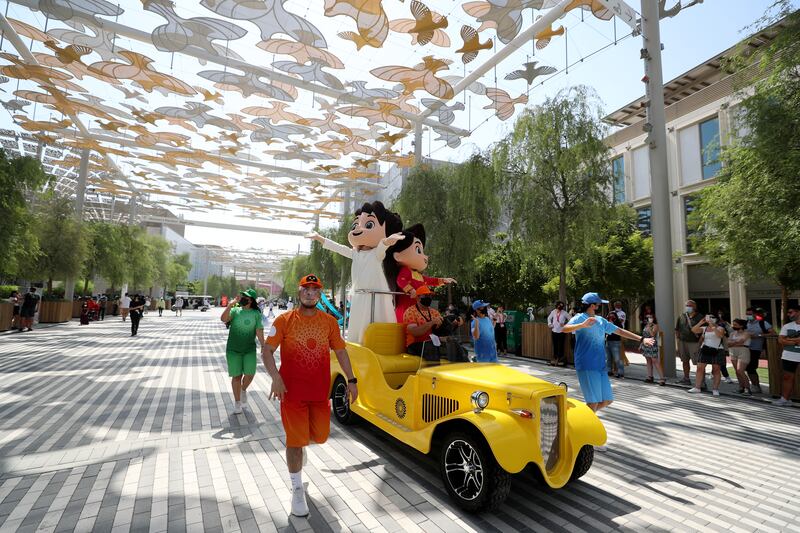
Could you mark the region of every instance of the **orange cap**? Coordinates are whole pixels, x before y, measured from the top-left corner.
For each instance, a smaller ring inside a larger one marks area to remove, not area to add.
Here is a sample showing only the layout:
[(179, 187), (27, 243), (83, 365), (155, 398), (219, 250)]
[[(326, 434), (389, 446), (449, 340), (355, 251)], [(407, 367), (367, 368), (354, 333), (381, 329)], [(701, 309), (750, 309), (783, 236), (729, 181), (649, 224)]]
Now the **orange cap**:
[(433, 293), (429, 287), (425, 285), (423, 285), (417, 289), (416, 292), (417, 297), (423, 296), (426, 295), (432, 295)]
[(320, 281), (314, 274), (309, 274), (300, 279), (299, 284), (300, 287), (307, 286), (311, 286), (322, 289), (324, 287)]

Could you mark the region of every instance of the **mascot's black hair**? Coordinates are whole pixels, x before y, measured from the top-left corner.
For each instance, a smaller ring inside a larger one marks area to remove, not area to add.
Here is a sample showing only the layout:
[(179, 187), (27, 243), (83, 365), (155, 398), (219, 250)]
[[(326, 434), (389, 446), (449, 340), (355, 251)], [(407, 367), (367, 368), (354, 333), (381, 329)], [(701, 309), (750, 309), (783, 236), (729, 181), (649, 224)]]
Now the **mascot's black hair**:
[(402, 220), (398, 214), (389, 210), (379, 201), (375, 201), (371, 203), (364, 203), (360, 208), (355, 211), (354, 218), (363, 213), (372, 214), (378, 219), (379, 223), (385, 226), (385, 234), (387, 237), (402, 230), (403, 226)]
[(426, 240), (425, 227), (421, 224), (415, 224), (401, 231), (405, 238), (397, 242), (387, 249), (383, 262), (383, 268), (391, 291), (398, 291), (396, 280), (401, 267), (394, 258), (394, 253), (402, 252), (412, 246), (415, 238), (420, 240), (424, 247)]

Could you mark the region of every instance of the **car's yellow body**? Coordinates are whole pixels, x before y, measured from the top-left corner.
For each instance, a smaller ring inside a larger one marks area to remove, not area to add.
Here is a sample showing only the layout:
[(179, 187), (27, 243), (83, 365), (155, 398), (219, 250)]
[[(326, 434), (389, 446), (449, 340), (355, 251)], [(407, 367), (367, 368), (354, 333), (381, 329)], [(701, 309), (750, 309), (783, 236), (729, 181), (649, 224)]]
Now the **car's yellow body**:
[[(577, 455), (583, 446), (601, 446), (606, 440), (606, 432), (596, 415), (583, 403), (567, 397), (565, 388), (496, 363), (449, 363), (443, 360), (440, 365), (428, 366), (416, 356), (405, 354), (405, 333), (403, 324), (373, 323), (365, 332), (363, 344), (348, 343), (347, 348), (359, 389), (358, 400), (349, 407), (353, 412), (404, 443), (424, 453), (430, 452), (435, 432), (467, 422), (482, 434), (500, 467), (508, 473), (518, 473), (531, 463), (539, 467), (547, 484), (554, 488), (562, 487), (570, 480)], [(483, 391), (489, 394), (489, 406), (479, 411), (472, 405), (470, 397), (476, 391)], [(332, 382), (343, 374), (336, 359), (332, 358)], [(529, 411), (533, 418), (524, 418), (513, 409)]]

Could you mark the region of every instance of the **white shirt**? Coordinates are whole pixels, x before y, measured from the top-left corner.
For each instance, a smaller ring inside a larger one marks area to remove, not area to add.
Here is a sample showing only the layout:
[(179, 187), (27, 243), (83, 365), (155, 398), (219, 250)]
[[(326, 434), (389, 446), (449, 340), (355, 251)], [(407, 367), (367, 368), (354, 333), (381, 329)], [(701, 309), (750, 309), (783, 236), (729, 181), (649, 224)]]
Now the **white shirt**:
[(614, 309), (614, 311), (618, 317), (623, 326), (625, 325), (626, 321), (626, 313), (621, 309)]
[(554, 309), (549, 315), (547, 320), (548, 326), (554, 333), (559, 333), (563, 332), (563, 326), (572, 318), (568, 311), (562, 310)]
[(184, 303), (183, 299), (181, 298), (177, 298), (174, 305), (178, 308), (182, 308)]
[(719, 349), (724, 347), (723, 338), (717, 336), (716, 331), (716, 326), (705, 326), (703, 334), (703, 345), (708, 346), (715, 349)]
[(124, 296), (120, 298), (120, 307), (125, 308), (130, 308), (131, 298), (127, 296)]
[(294, 306), (294, 303), (291, 301), (290, 300), (287, 304), (287, 310), (292, 310)]
[[(800, 362), (800, 345), (788, 345), (784, 347), (782, 354), (782, 359), (789, 361)], [(800, 325), (796, 321), (785, 324), (781, 329), (779, 335), (788, 337), (789, 338), (795, 338), (800, 337)]]

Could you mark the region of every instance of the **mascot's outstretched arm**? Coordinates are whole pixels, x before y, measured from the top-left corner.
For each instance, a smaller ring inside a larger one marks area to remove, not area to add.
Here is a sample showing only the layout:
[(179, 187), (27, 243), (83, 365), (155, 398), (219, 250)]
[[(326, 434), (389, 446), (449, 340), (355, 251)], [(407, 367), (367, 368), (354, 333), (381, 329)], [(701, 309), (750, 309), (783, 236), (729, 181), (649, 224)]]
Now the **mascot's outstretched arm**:
[(311, 232), (305, 236), (320, 243), (323, 248), (348, 258), (352, 260), (355, 250), (351, 247), (346, 246), (326, 238), (316, 232)]

